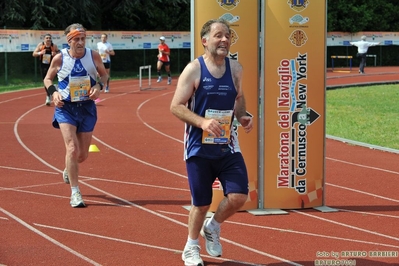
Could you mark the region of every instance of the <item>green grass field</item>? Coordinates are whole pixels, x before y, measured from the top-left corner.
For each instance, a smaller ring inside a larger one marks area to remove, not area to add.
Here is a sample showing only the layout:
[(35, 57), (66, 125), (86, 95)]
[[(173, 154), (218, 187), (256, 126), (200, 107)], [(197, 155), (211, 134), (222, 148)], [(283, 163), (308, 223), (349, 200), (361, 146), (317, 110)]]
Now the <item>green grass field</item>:
[(399, 85), (380, 85), (364, 87), (355, 87), (332, 90), (328, 90), (326, 94), (326, 133), (329, 135), (393, 149), (399, 149), (399, 130), (398, 119), (399, 107), (396, 103), (399, 97)]

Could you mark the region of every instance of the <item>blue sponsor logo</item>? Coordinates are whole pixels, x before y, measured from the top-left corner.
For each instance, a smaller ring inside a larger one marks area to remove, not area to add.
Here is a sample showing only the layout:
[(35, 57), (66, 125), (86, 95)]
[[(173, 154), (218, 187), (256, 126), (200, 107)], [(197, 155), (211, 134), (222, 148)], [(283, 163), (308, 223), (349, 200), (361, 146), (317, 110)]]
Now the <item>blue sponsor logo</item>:
[(29, 44), (21, 44), (21, 51), (29, 51)]
[(191, 48), (191, 43), (189, 42), (183, 42), (183, 48)]
[(146, 49), (150, 49), (151, 47), (151, 43), (143, 43), (143, 48)]

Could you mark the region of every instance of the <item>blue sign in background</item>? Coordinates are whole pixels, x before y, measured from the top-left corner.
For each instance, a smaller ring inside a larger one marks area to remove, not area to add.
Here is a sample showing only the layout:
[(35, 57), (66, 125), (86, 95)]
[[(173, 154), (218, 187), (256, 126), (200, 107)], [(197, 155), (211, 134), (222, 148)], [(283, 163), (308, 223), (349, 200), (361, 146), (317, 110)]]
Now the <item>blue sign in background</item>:
[(143, 43), (143, 48), (148, 49), (152, 48), (151, 47), (151, 43)]
[(21, 44), (21, 51), (29, 51), (29, 44)]

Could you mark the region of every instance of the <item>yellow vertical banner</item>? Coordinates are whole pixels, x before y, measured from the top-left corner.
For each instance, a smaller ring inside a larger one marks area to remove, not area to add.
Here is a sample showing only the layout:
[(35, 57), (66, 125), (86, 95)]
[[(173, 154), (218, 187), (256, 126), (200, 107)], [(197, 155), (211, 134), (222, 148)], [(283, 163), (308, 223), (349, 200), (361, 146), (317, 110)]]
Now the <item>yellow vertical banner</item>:
[(322, 206), (324, 202), (324, 195), (325, 119), (326, 14), (326, 0), (266, 0), (264, 7), (265, 19), (265, 35), (263, 48), (265, 55), (264, 123), (265, 127), (264, 134), (265, 151), (264, 162), (264, 208), (295, 209), (317, 207)]
[[(253, 116), (254, 127), (251, 133), (246, 134), (239, 124), (236, 123), (235, 130), (238, 130), (240, 146), (243, 155), (246, 162), (249, 178), (249, 196), (247, 202), (242, 208), (242, 210), (253, 209), (257, 207), (258, 197), (258, 182), (257, 178), (258, 174), (258, 137), (256, 132), (258, 131), (257, 119), (258, 115), (259, 61), (259, 4), (258, 0), (191, 0), (191, 16), (192, 32), (193, 36), (192, 41), (194, 52), (194, 59), (203, 54), (204, 52), (200, 37), (200, 32), (202, 27), (205, 22), (211, 19), (223, 18), (230, 23), (232, 33), (231, 37), (230, 58), (238, 61), (242, 64), (244, 71), (242, 84), (246, 99), (247, 112)], [(213, 186), (213, 201), (209, 211), (215, 211), (218, 205), (224, 196), (220, 183), (216, 181)]]

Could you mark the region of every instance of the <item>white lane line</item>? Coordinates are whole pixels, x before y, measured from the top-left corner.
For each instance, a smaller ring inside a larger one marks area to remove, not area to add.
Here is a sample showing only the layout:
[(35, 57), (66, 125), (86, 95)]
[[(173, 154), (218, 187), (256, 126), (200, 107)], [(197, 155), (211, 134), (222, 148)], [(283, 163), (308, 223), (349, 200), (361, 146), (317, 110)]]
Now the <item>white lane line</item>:
[(0, 168), (11, 170), (23, 171), (35, 173), (40, 173), (49, 174), (60, 175), (57, 173), (47, 171), (37, 170), (22, 168), (12, 167), (0, 165)]
[(390, 218), (399, 219), (399, 216), (389, 215), (380, 213), (366, 212), (360, 211), (356, 211), (345, 209), (337, 209), (344, 212), (348, 212), (360, 214), (365, 215), (374, 216), (378, 216)]
[[(136, 157), (128, 156), (129, 157), (138, 161), (144, 164), (146, 164), (153, 167), (163, 170), (167, 170), (168, 172), (168, 170), (163, 168), (159, 168), (159, 167), (148, 163), (137, 158)], [(153, 130), (159, 132), (154, 128), (153, 128), (147, 124), (145, 125), (149, 127)], [(114, 148), (104, 143), (105, 145), (112, 149)], [(175, 139), (176, 138), (170, 137), (171, 139)], [(126, 155), (128, 155), (122, 152), (121, 153)], [(379, 170), (383, 170), (385, 169), (381, 169)], [(174, 173), (174, 174), (176, 173), (172, 172), (170, 173)], [(149, 100), (145, 101), (148, 102), (148, 101)], [(100, 141), (101, 142), (103, 143), (104, 142)], [(141, 104), (140, 107), (142, 106)], [(163, 132), (162, 134), (164, 135)], [(332, 158), (327, 158), (330, 159)], [(336, 159), (331, 159), (334, 160)], [(338, 161), (340, 160), (335, 160)], [(343, 162), (345, 161), (340, 161)], [(360, 166), (359, 164), (358, 166)], [(86, 185), (88, 185), (87, 183)]]
[(325, 158), (332, 161), (333, 161), (342, 163), (351, 165), (356, 166), (363, 168), (375, 170), (380, 171), (397, 175), (399, 175), (399, 172), (376, 167), (373, 167), (361, 164), (349, 162), (347, 161), (336, 159), (328, 157)]
[(170, 170), (153, 164), (142, 160), (138, 158), (124, 152), (106, 143), (94, 136), (93, 137), (94, 139), (103, 145), (114, 151), (123, 155), (129, 158), (148, 166), (161, 170), (166, 172), (180, 177), (187, 178), (187, 176)]
[[(161, 214), (157, 212), (141, 206), (133, 203), (129, 201), (112, 194), (98, 188), (90, 185), (88, 184), (84, 181), (81, 182), (90, 187), (91, 188), (108, 196), (119, 200), (133, 207), (135, 207), (143, 211), (154, 215), (160, 218), (164, 219), (182, 226), (187, 227), (187, 224)], [(245, 245), (243, 245), (234, 241), (224, 238), (221, 237), (220, 239), (226, 242), (246, 250), (280, 261), (284, 262), (290, 265), (302, 265), (296, 263), (274, 255), (255, 249)]]
[[(79, 177), (80, 179), (84, 179), (87, 181), (98, 181), (112, 183), (123, 184), (139, 186), (157, 188), (163, 189), (189, 192), (189, 189), (185, 188), (180, 188), (163, 186), (141, 183), (133, 182), (129, 181), (111, 180), (109, 179), (92, 177), (80, 175)], [(18, 171), (24, 171), (34, 173), (41, 173), (48, 174), (59, 175), (59, 173), (37, 170), (21, 168), (9, 167), (0, 165), (0, 168)], [(60, 183), (64, 184), (60, 176), (60, 182), (50, 183), (41, 184), (37, 185), (21, 186), (11, 188), (1, 187), (0, 186), (0, 190), (12, 189), (16, 189), (16, 188), (20, 189), (37, 187), (53, 185), (59, 185)]]
[[(48, 163), (37, 155), (25, 145), (19, 136), (18, 131), (18, 126), (20, 121), (29, 113), (41, 107), (41, 104), (40, 106), (33, 108), (22, 115), (18, 118), (15, 124), (14, 129), (14, 133), (18, 141), (22, 147), (41, 162), (56, 171), (61, 173), (63, 171), (56, 168)], [(160, 216), (165, 219), (181, 225), (187, 227), (187, 225), (163, 215), (161, 215), (151, 210), (132, 203), (126, 200), (104, 191), (94, 186), (90, 185), (84, 181), (79, 182), (89, 187), (128, 204), (132, 206), (136, 207), (142, 210), (155, 215)], [(186, 176), (169, 170), (165, 168), (146, 162), (119, 150), (109, 145), (94, 136), (92, 137), (109, 148), (126, 156), (127, 157), (142, 163), (143, 164), (184, 178), (188, 178)], [(252, 248), (237, 243), (227, 239), (223, 239), (225, 241), (242, 248), (265, 256), (273, 258), (291, 265), (301, 265), (290, 261)]]
[(159, 97), (162, 97), (170, 94), (174, 92), (172, 91), (173, 92), (169, 92), (159, 95), (158, 95), (152, 98), (150, 98), (143, 102), (139, 105), (136, 111), (136, 114), (137, 116), (144, 125), (154, 131), (164, 136), (180, 143), (183, 143), (183, 141), (166, 134), (159, 130), (151, 126), (142, 119), (140, 115), (140, 109), (148, 102)]
[(33, 108), (29, 110), (20, 116), (16, 121), (14, 127), (14, 134), (17, 139), (18, 143), (35, 158), (45, 165), (57, 172), (62, 173), (62, 170), (57, 169), (57, 168), (50, 164), (46, 161), (40, 157), (36, 154), (24, 144), (20, 137), (18, 133), (18, 127), (19, 123), (26, 115), (35, 110), (39, 108), (43, 107), (43, 105), (39, 105), (39, 106)]
[[(160, 250), (181, 254), (182, 250), (173, 249), (166, 247), (159, 246), (133, 241), (117, 238), (101, 235), (90, 233), (63, 228), (46, 225), (40, 224), (35, 223), (34, 225), (40, 227), (61, 231), (88, 236), (117, 242), (135, 245), (144, 247), (149, 248)], [(231, 259), (218, 257), (213, 257), (206, 255), (200, 255), (203, 257), (211, 258), (216, 260), (225, 261), (232, 261)], [(259, 264), (255, 264), (246, 262), (239, 261), (239, 262), (245, 265), (255, 266), (259, 266)]]
[[(319, 234), (304, 232), (296, 230), (292, 230), (280, 228), (265, 226), (246, 223), (236, 222), (227, 220), (224, 223), (240, 225), (246, 227), (250, 227), (260, 229), (264, 229), (281, 232), (311, 236), (313, 237), (330, 239), (346, 241), (372, 245), (389, 247), (394, 248), (399, 248), (399, 244), (398, 246), (393, 245), (374, 242), (360, 240), (344, 238), (341, 237), (331, 236)], [(160, 210), (159, 212), (172, 215), (188, 217), (188, 215), (179, 213), (164, 211)]]
[(7, 211), (0, 207), (0, 211), (4, 212), (3, 213), (30, 230), (37, 234), (56, 245), (57, 246), (71, 253), (76, 256), (93, 265), (102, 265), (100, 264), (76, 251), (61, 243), (47, 235), (25, 222), (21, 219)]
[(316, 219), (321, 220), (326, 222), (331, 223), (345, 227), (355, 230), (363, 232), (370, 234), (379, 236), (385, 238), (397, 241), (399, 241), (399, 238), (388, 235), (383, 234), (373, 231), (350, 225), (343, 223), (320, 217), (307, 213), (295, 210), (290, 210), (293, 212), (306, 216)]
[[(0, 190), (4, 190), (18, 192), (23, 193), (36, 195), (49, 197), (56, 198), (65, 199), (69, 200), (71, 198), (69, 197), (51, 194), (25, 190), (9, 188), (1, 188)], [(99, 201), (87, 199), (85, 199), (85, 202), (89, 202), (98, 204), (114, 206), (123, 207), (129, 207), (122, 204), (117, 204), (106, 201)]]
[(399, 200), (387, 197), (386, 197), (371, 193), (360, 190), (347, 187), (337, 185), (329, 183), (325, 183), (328, 185), (342, 189), (347, 190), (358, 193), (364, 194), (369, 196), (386, 200), (394, 202), (399, 202)]
[[(16, 97), (11, 99), (0, 101), (0, 104), (11, 102), (16, 100), (25, 99), (23, 98), (28, 98), (40, 95), (44, 95), (44, 93), (38, 93), (36, 94), (32, 94), (24, 96)], [(11, 91), (9, 92), (8, 93), (14, 92), (18, 92), (16, 91)], [(42, 104), (41, 107), (43, 106)]]

